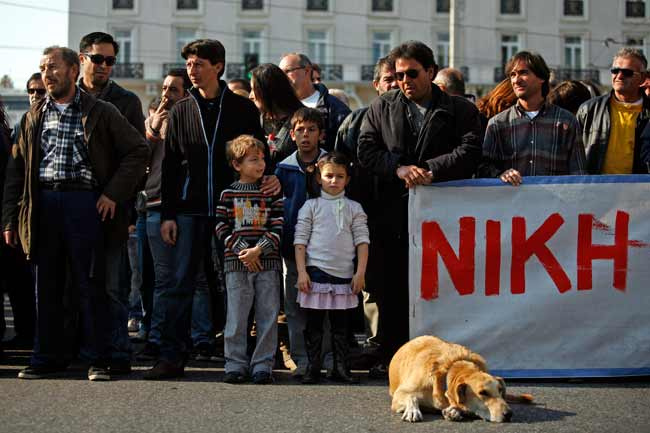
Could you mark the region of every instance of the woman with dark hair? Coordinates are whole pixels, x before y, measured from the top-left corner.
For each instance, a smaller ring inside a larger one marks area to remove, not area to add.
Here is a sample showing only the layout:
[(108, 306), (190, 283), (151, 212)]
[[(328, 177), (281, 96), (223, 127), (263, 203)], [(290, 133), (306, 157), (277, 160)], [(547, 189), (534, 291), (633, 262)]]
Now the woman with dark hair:
[(579, 81), (571, 80), (573, 81), (563, 81), (551, 90), (547, 97), (547, 102), (556, 105), (569, 111), (575, 115), (582, 103), (592, 98), (588, 87)]
[(251, 91), (249, 97), (256, 105), (261, 112), (263, 125), (271, 154), (271, 160), (274, 165), (293, 153), (296, 149), (296, 144), (290, 137), (291, 123), (291, 117), (296, 110), (303, 107), (285, 73), (277, 65), (266, 63), (258, 66), (251, 71)]

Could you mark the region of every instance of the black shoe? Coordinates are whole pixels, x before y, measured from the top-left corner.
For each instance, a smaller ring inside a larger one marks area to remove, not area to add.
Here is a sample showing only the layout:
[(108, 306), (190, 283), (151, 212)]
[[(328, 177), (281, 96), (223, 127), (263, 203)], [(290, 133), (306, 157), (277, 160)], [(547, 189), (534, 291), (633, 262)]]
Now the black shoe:
[(210, 361), (212, 356), (213, 356), (215, 351), (212, 345), (206, 342), (203, 342), (196, 345), (194, 349), (195, 355), (195, 361)]
[(154, 361), (158, 359), (160, 354), (160, 349), (159, 345), (151, 342), (147, 342), (142, 350), (136, 354), (136, 360), (143, 361)]
[(247, 380), (247, 376), (242, 373), (234, 371), (230, 372), (226, 372), (223, 381), (225, 383), (234, 384), (238, 384), (245, 383)]
[(45, 366), (29, 366), (25, 368), (19, 372), (17, 377), (21, 379), (41, 379), (51, 377), (66, 370), (66, 367), (43, 365)]
[(301, 383), (304, 384), (316, 384), (320, 383), (321, 379), (321, 375), (320, 366), (316, 366), (309, 364), (306, 369), (306, 371), (302, 378)]
[(153, 367), (145, 372), (143, 376), (144, 380), (158, 380), (176, 378), (184, 376), (184, 367), (182, 364), (180, 365), (167, 361), (163, 360), (159, 360)]
[(109, 369), (111, 374), (118, 375), (126, 375), (131, 373), (132, 369), (130, 360), (111, 360), (109, 364)]
[(369, 375), (368, 373), (369, 378), (376, 379), (386, 379), (388, 376), (388, 370), (387, 366), (383, 363), (382, 362), (378, 362), (373, 366), (369, 369)]
[(109, 370), (105, 367), (101, 366), (90, 366), (88, 370), (88, 380), (93, 381), (108, 381), (111, 379)]
[(260, 385), (271, 384), (275, 382), (271, 373), (266, 371), (257, 371), (259, 372), (255, 372), (252, 376), (252, 382), (255, 384)]

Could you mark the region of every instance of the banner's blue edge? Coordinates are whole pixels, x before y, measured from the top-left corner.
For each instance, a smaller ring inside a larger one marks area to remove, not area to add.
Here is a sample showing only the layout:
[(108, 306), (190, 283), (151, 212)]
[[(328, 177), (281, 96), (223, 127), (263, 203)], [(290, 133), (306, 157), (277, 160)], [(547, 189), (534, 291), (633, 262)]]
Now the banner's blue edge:
[(609, 368), (587, 369), (523, 369), (489, 370), (492, 374), (506, 378), (515, 379), (533, 379), (574, 378), (593, 378), (650, 376), (650, 367), (648, 368)]
[[(562, 184), (591, 184), (614, 183), (650, 183), (650, 175), (639, 174), (635, 175), (596, 175), (574, 176), (531, 176), (523, 178), (522, 186), (529, 185)], [(497, 178), (481, 178), (479, 179), (468, 179), (429, 184), (424, 187), (492, 187), (496, 186), (513, 187)]]

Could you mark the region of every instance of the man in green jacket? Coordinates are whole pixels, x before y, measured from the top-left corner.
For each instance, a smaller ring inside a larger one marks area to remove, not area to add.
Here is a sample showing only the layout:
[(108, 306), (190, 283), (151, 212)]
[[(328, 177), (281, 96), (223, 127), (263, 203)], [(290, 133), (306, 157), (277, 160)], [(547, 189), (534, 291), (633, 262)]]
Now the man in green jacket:
[(149, 152), (146, 142), (113, 105), (96, 99), (74, 85), (80, 70), (78, 54), (71, 49), (55, 46), (44, 49), (40, 67), (48, 96), (30, 110), (8, 163), (3, 204), (3, 236), (7, 245), (16, 246), (19, 238), (25, 254), (36, 264), (37, 326), (33, 355), (29, 366), (19, 373), (18, 378), (35, 379), (51, 376), (65, 369), (69, 360), (64, 358), (63, 325), (63, 292), (66, 268), (70, 267), (70, 275), (81, 303), (84, 353), (91, 354), (88, 380), (107, 380), (111, 378), (106, 367), (108, 343), (105, 312), (107, 303), (104, 287), (104, 239), (123, 232), (128, 224), (128, 216), (116, 211), (117, 205), (131, 198), (145, 171)]

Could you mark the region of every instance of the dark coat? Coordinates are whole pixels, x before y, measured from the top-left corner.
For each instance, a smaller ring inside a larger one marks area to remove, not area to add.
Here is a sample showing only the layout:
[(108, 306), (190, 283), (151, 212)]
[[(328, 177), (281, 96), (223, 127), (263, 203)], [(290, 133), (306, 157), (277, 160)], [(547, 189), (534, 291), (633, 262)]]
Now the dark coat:
[[(81, 98), (82, 122), (91, 165), (102, 193), (119, 204), (132, 199), (138, 183), (144, 175), (149, 155), (149, 149), (143, 137), (120, 113), (112, 104), (97, 99), (82, 90)], [(42, 107), (46, 102), (46, 98), (29, 111), (8, 163), (3, 202), (2, 222), (4, 230), (17, 230), (25, 253), (29, 258), (37, 240), (35, 226), (38, 212), (39, 168), (41, 157), (41, 135), (43, 124), (43, 114)], [(119, 212), (120, 206), (113, 220), (104, 223), (107, 240), (120, 243), (126, 239), (129, 219), (125, 212)]]
[(415, 131), (409, 116), (408, 100), (399, 89), (382, 94), (371, 103), (362, 123), (358, 144), (358, 156), (360, 163), (378, 177), (382, 201), (378, 204), (377, 217), (372, 224), (387, 232), (403, 238), (407, 233), (408, 192), (403, 181), (397, 177), (396, 172), (399, 165), (415, 165), (433, 172), (433, 182), (438, 182), (473, 177), (481, 157), (481, 125), (477, 108), (465, 98), (447, 95), (436, 86), (432, 86), (432, 98), (430, 107), (425, 114), (423, 126), (419, 133)]
[(327, 87), (322, 84), (313, 85), (320, 95), (319, 99), (315, 108), (320, 111), (323, 116), (326, 132), (325, 143), (322, 147), (325, 151), (330, 151), (334, 149), (337, 133), (340, 126), (344, 120), (351, 112), (348, 106), (337, 98), (329, 94)]

